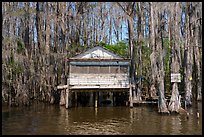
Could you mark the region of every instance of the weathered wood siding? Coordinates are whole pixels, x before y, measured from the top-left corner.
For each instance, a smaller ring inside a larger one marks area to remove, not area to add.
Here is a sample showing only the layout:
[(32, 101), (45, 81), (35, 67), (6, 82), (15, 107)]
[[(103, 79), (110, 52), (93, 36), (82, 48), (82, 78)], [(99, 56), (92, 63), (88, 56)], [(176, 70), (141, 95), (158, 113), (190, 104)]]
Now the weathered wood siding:
[(108, 89), (115, 88), (129, 88), (129, 61), (127, 58), (126, 60), (118, 56), (103, 48), (98, 46), (91, 49), (85, 52), (70, 59), (69, 62), (70, 67), (69, 68), (69, 81), (70, 89), (89, 89), (94, 88), (105, 89), (110, 88)]
[(81, 88), (104, 88), (129, 88), (129, 70), (128, 72), (129, 67), (127, 66), (72, 66), (71, 64), (70, 69), (70, 73), (69, 77), (70, 81), (70, 85), (73, 86)]
[(129, 88), (129, 76), (126, 74), (89, 74), (71, 73), (70, 76), (70, 85), (83, 86), (101, 86), (98, 88)]

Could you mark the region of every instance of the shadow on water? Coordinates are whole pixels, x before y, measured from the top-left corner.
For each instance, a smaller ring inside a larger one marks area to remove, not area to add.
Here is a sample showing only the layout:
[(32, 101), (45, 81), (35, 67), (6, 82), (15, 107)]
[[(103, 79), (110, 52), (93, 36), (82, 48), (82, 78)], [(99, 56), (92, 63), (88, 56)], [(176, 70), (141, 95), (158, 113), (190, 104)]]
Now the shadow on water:
[[(187, 110), (190, 115), (188, 120), (185, 115), (160, 115), (157, 113), (157, 109), (155, 105), (137, 106), (131, 109), (128, 107), (123, 106), (107, 107), (101, 107), (97, 108), (91, 107), (75, 107), (67, 109), (63, 106), (45, 104), (41, 103), (36, 103), (29, 107), (24, 108), (22, 107), (9, 109), (9, 111), (2, 111), (2, 135), (13, 134), (20, 135), (24, 134), (33, 135), (43, 135), (47, 134), (51, 135), (55, 135), (82, 134), (101, 134), (110, 135), (119, 134), (142, 135), (197, 135), (202, 135), (202, 102), (199, 102), (196, 107), (195, 105)], [(200, 112), (200, 116), (198, 119), (196, 116), (196, 112)]]

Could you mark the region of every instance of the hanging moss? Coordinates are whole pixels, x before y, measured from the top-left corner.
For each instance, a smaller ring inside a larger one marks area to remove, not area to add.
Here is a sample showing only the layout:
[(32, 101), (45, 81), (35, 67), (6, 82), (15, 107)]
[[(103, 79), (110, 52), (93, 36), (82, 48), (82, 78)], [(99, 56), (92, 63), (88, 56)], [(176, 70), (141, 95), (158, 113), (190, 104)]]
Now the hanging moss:
[(16, 63), (13, 69), (13, 74), (16, 75), (14, 74), (19, 74), (23, 72), (23, 69), (21, 65), (17, 64)]
[(12, 67), (14, 64), (14, 56), (12, 51), (11, 54), (8, 64)]
[(20, 54), (24, 52), (25, 51), (25, 47), (24, 43), (20, 38), (17, 42), (17, 53)]

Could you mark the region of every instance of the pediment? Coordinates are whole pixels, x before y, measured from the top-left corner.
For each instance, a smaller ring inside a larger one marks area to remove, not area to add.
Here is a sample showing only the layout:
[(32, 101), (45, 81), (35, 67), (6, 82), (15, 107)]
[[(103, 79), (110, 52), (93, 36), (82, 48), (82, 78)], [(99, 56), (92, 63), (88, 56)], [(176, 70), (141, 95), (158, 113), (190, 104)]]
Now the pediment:
[(75, 59), (122, 59), (122, 58), (107, 50), (101, 47), (97, 46), (98, 47), (95, 47), (91, 49), (87, 50), (87, 51), (72, 58)]

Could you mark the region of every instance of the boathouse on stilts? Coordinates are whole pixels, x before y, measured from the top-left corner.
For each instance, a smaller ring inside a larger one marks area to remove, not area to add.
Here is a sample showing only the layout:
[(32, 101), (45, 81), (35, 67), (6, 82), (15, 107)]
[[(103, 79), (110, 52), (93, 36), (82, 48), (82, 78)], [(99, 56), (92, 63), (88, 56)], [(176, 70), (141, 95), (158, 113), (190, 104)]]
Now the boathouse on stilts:
[(56, 87), (60, 90), (66, 90), (65, 95), (65, 104), (66, 108), (80, 105), (79, 102), (83, 102), (87, 103), (88, 101), (89, 106), (93, 106), (96, 107), (100, 106), (104, 104), (108, 104), (114, 106), (120, 99), (120, 102), (132, 105), (132, 97), (130, 97), (132, 90), (130, 84), (129, 70), (130, 68), (130, 59), (125, 59), (99, 46), (98, 46), (90, 49), (83, 53), (71, 58), (69, 58), (67, 64), (69, 65), (68, 72), (67, 85), (60, 85)]

